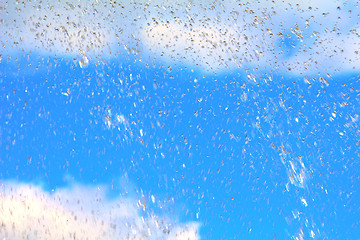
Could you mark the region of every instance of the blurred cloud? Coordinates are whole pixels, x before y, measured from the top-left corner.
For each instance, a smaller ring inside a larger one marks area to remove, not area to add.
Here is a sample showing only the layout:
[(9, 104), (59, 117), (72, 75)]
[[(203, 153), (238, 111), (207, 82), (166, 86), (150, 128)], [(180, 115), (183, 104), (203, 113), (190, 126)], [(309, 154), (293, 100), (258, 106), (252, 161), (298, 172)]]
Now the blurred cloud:
[(142, 217), (139, 213), (139, 202), (130, 198), (120, 198), (109, 200), (106, 196), (106, 190), (102, 187), (94, 187), (78, 185), (74, 185), (70, 188), (60, 189), (53, 193), (44, 192), (40, 187), (29, 184), (22, 184), (11, 182), (5, 182), (0, 187), (0, 220), (1, 224), (0, 231), (0, 236), (5, 239), (81, 239), (173, 239), (178, 240), (187, 239), (199, 239), (198, 232), (199, 225), (197, 223), (181, 224), (173, 224), (176, 222), (168, 216), (161, 217), (152, 215), (148, 217)]
[(235, 0), (215, 1), (170, 1), (158, 0), (149, 2), (143, 1), (79, 1), (55, 2), (47, 0), (43, 1), (4, 1), (0, 3), (2, 8), (0, 38), (3, 45), (2, 53), (12, 55), (14, 50), (20, 52), (38, 51), (44, 54), (76, 57), (81, 66), (86, 65), (89, 58), (101, 60), (119, 56), (124, 49), (141, 58), (145, 62), (160, 59), (163, 63), (196, 66), (206, 71), (217, 72), (239, 68), (247, 68), (266, 70), (278, 70), (298, 74), (336, 73), (346, 71), (358, 71), (360, 64), (359, 50), (360, 44), (360, 23), (358, 19), (359, 9), (356, 2), (331, 0), (303, 1), (271, 1), (265, 0), (244, 2)]

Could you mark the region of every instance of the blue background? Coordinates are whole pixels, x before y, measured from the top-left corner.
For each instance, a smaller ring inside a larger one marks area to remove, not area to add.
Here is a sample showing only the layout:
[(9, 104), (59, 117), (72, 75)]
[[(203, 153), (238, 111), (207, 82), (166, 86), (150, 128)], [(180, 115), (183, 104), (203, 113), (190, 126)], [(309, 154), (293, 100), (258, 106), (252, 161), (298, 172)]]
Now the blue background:
[[(150, 68), (140, 62), (134, 63), (132, 57), (96, 64), (92, 61), (86, 69), (67, 59), (45, 58), (32, 53), (29, 60), (24, 56), (16, 60), (2, 59), (0, 66), (0, 178), (42, 184), (47, 191), (78, 182), (91, 185), (104, 184), (110, 187), (109, 198), (132, 193), (139, 198), (143, 195), (148, 201), (149, 211), (166, 215), (173, 214), (183, 222), (194, 221), (201, 223), (201, 239), (286, 239), (298, 237), (302, 228), (305, 239), (309, 239), (313, 230), (316, 239), (360, 239), (360, 167), (359, 139), (360, 83), (358, 75), (340, 74), (324, 80), (292, 76), (287, 73), (265, 73), (236, 70), (221, 74), (212, 74), (175, 66), (170, 69), (158, 63)], [(302, 188), (296, 181), (292, 184), (288, 174), (291, 168), (290, 162), (294, 163), (297, 171), (304, 170), (305, 180)], [(162, 208), (150, 202), (151, 194), (167, 203)], [(124, 116), (126, 123), (118, 122), (115, 116)], [(303, 197), (309, 206), (300, 202)], [(305, 164), (301, 169), (299, 158)]]

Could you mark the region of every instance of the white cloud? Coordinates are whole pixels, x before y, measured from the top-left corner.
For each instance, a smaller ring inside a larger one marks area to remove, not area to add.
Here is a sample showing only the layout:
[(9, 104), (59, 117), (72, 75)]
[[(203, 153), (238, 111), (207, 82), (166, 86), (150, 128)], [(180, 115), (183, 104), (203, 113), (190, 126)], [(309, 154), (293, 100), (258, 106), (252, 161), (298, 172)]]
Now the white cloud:
[(22, 184), (6, 182), (0, 186), (0, 236), (4, 239), (36, 239), (40, 240), (53, 239), (140, 239), (174, 239), (178, 240), (199, 239), (198, 230), (199, 226), (197, 223), (181, 224), (175, 224), (174, 219), (170, 220), (170, 216), (160, 217), (152, 215), (146, 218), (139, 216), (139, 209), (136, 200), (128, 198), (121, 198), (110, 200), (106, 198), (106, 192), (103, 187), (88, 187), (79, 185), (75, 185), (71, 188), (67, 188), (61, 189), (51, 194), (42, 190), (40, 187), (29, 184)]
[[(39, 51), (44, 54), (52, 54), (75, 57), (86, 62), (84, 57), (103, 59), (115, 57), (125, 48), (132, 53), (143, 57), (142, 61), (149, 62), (156, 58), (167, 64), (196, 65), (206, 71), (222, 71), (242, 67), (288, 71), (298, 74), (310, 74), (359, 70), (360, 59), (357, 52), (360, 42), (357, 32), (360, 26), (358, 18), (359, 11), (355, 2), (334, 0), (272, 1), (265, 0), (245, 2), (236, 0), (214, 1), (205, 0), (199, 1), (166, 1), (162, 0), (148, 1), (125, 1), (113, 2), (97, 0), (86, 1), (72, 0), (66, 2), (36, 1), (18, 3), (14, 1), (1, 1), (1, 6), (4, 10), (1, 16), (2, 25), (0, 39), (5, 47), (2, 51), (11, 55), (15, 51)], [(284, 48), (285, 39), (290, 39), (291, 43)], [(291, 50), (291, 54), (286, 54), (286, 50)]]
[[(339, 71), (359, 70), (359, 57), (355, 52), (359, 47), (360, 40), (349, 35), (349, 31), (360, 23), (357, 19), (356, 8), (352, 9), (350, 3), (345, 4), (339, 1), (273, 1), (243, 2), (228, 0), (221, 3), (206, 1), (197, 2), (188, 7), (184, 15), (183, 10), (178, 4), (175, 11), (168, 3), (166, 14), (153, 12), (153, 21), (144, 28), (143, 34), (144, 44), (156, 55), (160, 55), (168, 61), (192, 64), (196, 64), (208, 71), (219, 71), (236, 68), (242, 65), (255, 69), (288, 71), (297, 74), (335, 73)], [(286, 46), (283, 42), (287, 40), (292, 42)], [(286, 50), (290, 50), (292, 54), (286, 55)], [(176, 12), (170, 15), (171, 11)]]

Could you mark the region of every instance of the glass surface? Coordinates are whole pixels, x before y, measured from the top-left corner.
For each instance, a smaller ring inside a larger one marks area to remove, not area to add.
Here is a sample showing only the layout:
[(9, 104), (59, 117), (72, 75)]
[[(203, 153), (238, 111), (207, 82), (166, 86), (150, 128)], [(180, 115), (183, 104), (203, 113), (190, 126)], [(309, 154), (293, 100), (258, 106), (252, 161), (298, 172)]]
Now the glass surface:
[(360, 12), (357, 1), (256, 1), (250, 2), (230, 0), (218, 1), (130, 1), (78, 0), (58, 1), (44, 0), (2, 1), (0, 8), (0, 239), (295, 239), (360, 239), (360, 124), (360, 54)]

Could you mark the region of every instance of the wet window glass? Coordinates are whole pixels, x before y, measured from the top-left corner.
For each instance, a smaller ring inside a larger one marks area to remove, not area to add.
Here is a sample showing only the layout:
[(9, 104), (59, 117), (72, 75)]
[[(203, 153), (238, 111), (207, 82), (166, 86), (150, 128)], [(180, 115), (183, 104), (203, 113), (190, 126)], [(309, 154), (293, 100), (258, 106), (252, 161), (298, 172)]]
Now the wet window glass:
[(360, 118), (360, 26), (358, 1), (306, 1), (253, 1), (225, 0), (221, 1), (161, 0), (108, 0), (1, 0), (0, 8), (0, 239), (269, 239), (360, 239)]

